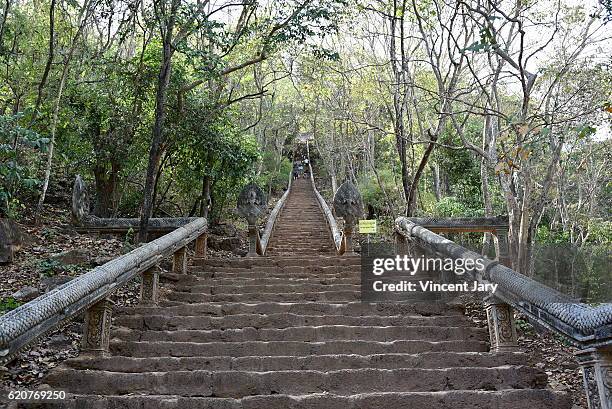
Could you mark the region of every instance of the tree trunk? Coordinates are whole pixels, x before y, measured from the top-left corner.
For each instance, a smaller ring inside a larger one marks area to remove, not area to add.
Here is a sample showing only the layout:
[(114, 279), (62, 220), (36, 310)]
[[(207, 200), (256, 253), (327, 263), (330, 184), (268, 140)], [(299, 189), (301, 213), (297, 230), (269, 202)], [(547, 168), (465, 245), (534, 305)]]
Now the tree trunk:
[(64, 62), (63, 68), (56, 98), (52, 122), (46, 164), (41, 192), (37, 207), (36, 218), (39, 223), (43, 206), (49, 184), (54, 152), (55, 140), (59, 116), (59, 110), (65, 84), (69, 69), (70, 63), (75, 51), (78, 40), (88, 19), (90, 10), (91, 0), (85, 2), (80, 12), (78, 20), (80, 23), (76, 34), (72, 39), (71, 46)]
[(37, 95), (34, 111), (34, 116), (36, 116), (42, 100), (42, 93), (47, 81), (48, 76), (53, 62), (54, 54), (55, 30), (54, 31), (55, 13), (55, 8), (56, 0), (51, 0), (49, 8), (49, 49), (46, 63), (41, 80), (38, 86)]
[[(491, 199), (488, 176), (488, 159), (484, 157), (481, 157), (480, 164), (480, 172), (483, 204), (485, 217), (493, 217), (493, 211)], [(487, 115), (485, 118), (483, 130), (483, 150), (485, 153), (489, 153), (492, 130), (491, 129), (491, 116)], [(488, 255), (492, 242), (492, 234), (487, 232), (483, 235), (483, 241), (482, 254)]]
[(0, 45), (3, 44), (3, 38), (5, 30), (7, 18), (8, 16), (10, 5), (10, 0), (5, 0), (4, 11), (3, 9), (2, 19), (0, 27)]
[(440, 201), (442, 197), (441, 186), (439, 165), (435, 162), (431, 167), (433, 178), (433, 187), (435, 198), (436, 196), (436, 201)]
[(406, 207), (406, 216), (412, 216), (416, 208), (416, 195), (418, 188), (419, 181), (427, 164), (432, 151), (434, 149), (437, 136), (433, 134), (430, 134), (430, 142), (425, 151), (417, 169), (414, 175), (408, 197)]
[(145, 186), (143, 194), (143, 203), (141, 211), (139, 229), (138, 242), (146, 242), (148, 237), (148, 228), (149, 220), (152, 216), (154, 193), (158, 170), (165, 143), (164, 129), (164, 125), (166, 117), (166, 102), (171, 73), (171, 61), (174, 50), (172, 46), (173, 33), (176, 15), (180, 0), (172, 0), (172, 4), (164, 38), (163, 39), (163, 56), (158, 79), (156, 97), (155, 120), (153, 128)]
[(94, 171), (96, 194), (96, 202), (94, 208), (94, 214), (99, 217), (104, 218), (112, 217), (115, 209), (117, 194), (118, 176), (120, 169), (116, 164), (113, 164), (109, 173), (103, 166), (95, 166)]
[(211, 179), (209, 175), (206, 175), (203, 177), (202, 192), (199, 215), (202, 217), (207, 218), (210, 207), (211, 197)]

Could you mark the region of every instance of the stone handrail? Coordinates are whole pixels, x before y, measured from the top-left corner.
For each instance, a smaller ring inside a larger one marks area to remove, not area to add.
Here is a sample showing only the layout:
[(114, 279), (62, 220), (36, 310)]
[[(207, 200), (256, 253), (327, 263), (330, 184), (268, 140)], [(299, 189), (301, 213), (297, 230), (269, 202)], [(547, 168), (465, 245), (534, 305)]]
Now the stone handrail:
[[(18, 351), (49, 331), (58, 327), (61, 323), (87, 311), (84, 345), (90, 349), (101, 350), (108, 348), (108, 337), (105, 338), (99, 334), (110, 328), (110, 308), (97, 308), (96, 314), (89, 314), (91, 310), (105, 301), (117, 289), (139, 274), (143, 274), (143, 283), (140, 300), (157, 303), (157, 265), (163, 258), (174, 255), (173, 271), (183, 274), (186, 270), (186, 246), (196, 240), (196, 254), (205, 253), (207, 222), (205, 218), (198, 218), (193, 221), (165, 235), (90, 271), (11, 311), (0, 317), (0, 360), (6, 361), (13, 357)], [(100, 322), (100, 313), (103, 309), (106, 318)], [(101, 347), (97, 348), (91, 343), (100, 343)], [(97, 329), (92, 327), (99, 324), (103, 326)]]
[[(76, 175), (73, 187), (71, 211), (72, 220), (75, 230), (82, 232), (87, 232), (94, 231), (102, 233), (124, 233), (131, 230), (137, 232), (140, 228), (140, 218), (102, 218), (89, 214), (89, 205), (87, 195), (87, 187), (80, 175)], [(148, 231), (152, 233), (167, 233), (194, 221), (198, 218), (196, 217), (169, 217), (165, 218), (150, 218), (148, 224)]]
[[(140, 227), (140, 218), (100, 218), (90, 215), (86, 215), (81, 220), (79, 225), (75, 226), (76, 230), (106, 232), (126, 232), (130, 230), (137, 232)], [(167, 218), (150, 218), (148, 230), (151, 232), (169, 232), (181, 227), (198, 219), (197, 217), (171, 217)]]
[[(612, 344), (612, 302), (593, 307), (586, 304), (579, 303), (574, 299), (515, 271), (501, 263), (484, 258), (485, 270), (480, 274), (473, 278), (481, 282), (499, 284), (495, 296), (523, 313), (540, 324), (563, 335), (582, 348), (599, 347)], [(416, 242), (419, 246), (447, 257), (469, 259), (483, 259), (482, 255), (467, 249), (423, 227), (406, 217), (397, 217), (395, 224), (395, 231), (406, 239)]]
[(481, 217), (471, 218), (467, 217), (451, 218), (436, 218), (410, 217), (409, 220), (414, 223), (433, 231), (444, 231), (448, 230), (455, 231), (468, 230), (471, 232), (479, 231), (484, 232), (494, 231), (497, 229), (508, 230), (509, 226), (509, 221), (507, 216), (497, 216), (495, 217)]
[(267, 223), (263, 233), (259, 241), (258, 247), (261, 249), (260, 255), (265, 255), (268, 243), (274, 228), (277, 218), (285, 204), (290, 192), (292, 186), (293, 174), (292, 169), (289, 174), (289, 180), (288, 184), (287, 189), (283, 195), (276, 204), (269, 216)]
[(306, 143), (307, 151), (309, 175), (314, 192), (318, 202), (323, 212), (326, 219), (328, 225), (331, 231), (337, 253), (341, 255), (345, 252), (345, 249), (343, 237), (343, 232), (339, 230), (335, 219), (331, 210), (325, 200), (319, 192), (316, 187), (310, 159), (309, 148), (308, 142)]

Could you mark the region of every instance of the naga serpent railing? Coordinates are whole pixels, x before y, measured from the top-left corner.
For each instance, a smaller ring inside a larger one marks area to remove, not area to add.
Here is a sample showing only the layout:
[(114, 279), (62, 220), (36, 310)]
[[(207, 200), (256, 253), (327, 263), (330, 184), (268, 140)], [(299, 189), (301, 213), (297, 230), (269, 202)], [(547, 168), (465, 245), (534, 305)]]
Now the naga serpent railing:
[[(73, 187), (71, 211), (72, 221), (74, 228), (77, 232), (92, 232), (116, 234), (123, 234), (130, 231), (137, 232), (140, 228), (140, 218), (102, 218), (90, 214), (86, 182), (77, 174)], [(197, 217), (167, 217), (165, 218), (150, 218), (148, 224), (148, 232), (156, 237), (162, 234), (168, 233), (197, 219)]]
[(261, 237), (259, 246), (261, 250), (261, 255), (265, 255), (268, 243), (274, 229), (276, 222), (281, 211), (285, 204), (290, 192), (292, 185), (293, 176), (293, 172), (290, 170), (288, 185), (286, 190), (274, 207), (267, 221), (265, 228)]
[[(583, 370), (583, 377), (590, 409), (612, 409), (612, 303), (606, 303), (596, 306), (592, 306), (578, 302), (574, 299), (515, 271), (509, 267), (501, 264), (507, 232), (502, 222), (498, 219), (474, 219), (437, 221), (432, 219), (398, 217), (395, 222), (395, 229), (399, 252), (405, 252), (408, 241), (435, 254), (456, 259), (474, 260), (479, 259), (483, 261), (485, 268), (471, 278), (485, 284), (498, 284), (495, 294), (486, 300), (486, 306), (492, 351), (500, 351), (515, 348), (517, 344), (512, 308), (526, 315), (531, 321), (560, 334), (580, 349), (576, 355)], [(498, 260), (488, 260), (480, 254), (469, 250), (425, 228), (422, 224), (440, 231), (487, 231), (496, 233), (496, 243)]]
[[(327, 223), (332, 235), (336, 250), (338, 254), (343, 254), (346, 250), (345, 246), (345, 242), (343, 232), (339, 230), (335, 219), (331, 210), (322, 196), (317, 189), (315, 184), (314, 177), (311, 164), (309, 159), (308, 163), (309, 175), (312, 186), (316, 197), (320, 207), (325, 217)], [(309, 153), (307, 158), (310, 158)]]
[[(320, 207), (324, 215), (332, 236), (337, 254), (341, 255), (347, 252), (353, 252), (352, 238), (354, 226), (363, 212), (363, 207), (361, 197), (356, 187), (348, 181), (343, 183), (334, 193), (333, 204), (334, 214), (316, 187), (313, 171), (311, 164), (309, 145), (307, 140), (306, 145), (308, 163), (309, 177), (316, 197)], [(338, 227), (334, 215), (344, 218), (344, 226), (341, 231)]]
[(290, 171), (288, 185), (286, 190), (273, 209), (270, 214), (267, 221), (262, 235), (260, 237), (257, 221), (260, 216), (265, 213), (267, 206), (267, 200), (262, 190), (254, 183), (250, 183), (243, 187), (238, 197), (236, 212), (247, 220), (248, 225), (249, 251), (247, 255), (251, 257), (259, 255), (264, 256), (266, 252), (269, 241), (280, 213), (285, 204), (290, 192), (292, 185), (292, 178), (293, 172)]
[(159, 262), (169, 256), (173, 256), (173, 272), (181, 274), (186, 273), (187, 265), (187, 246), (195, 240), (196, 255), (204, 256), (206, 252), (206, 239), (207, 221), (203, 218), (198, 218), (155, 240), (145, 244), (130, 252), (92, 270), (7, 313), (0, 317), (0, 362), (5, 362), (14, 357), (17, 352), (51, 330), (56, 329), (60, 324), (86, 311), (82, 348), (85, 351), (107, 352), (109, 344), (112, 303), (109, 297), (113, 292), (137, 276), (142, 274), (142, 281), (140, 299), (142, 304), (157, 304), (158, 298)]

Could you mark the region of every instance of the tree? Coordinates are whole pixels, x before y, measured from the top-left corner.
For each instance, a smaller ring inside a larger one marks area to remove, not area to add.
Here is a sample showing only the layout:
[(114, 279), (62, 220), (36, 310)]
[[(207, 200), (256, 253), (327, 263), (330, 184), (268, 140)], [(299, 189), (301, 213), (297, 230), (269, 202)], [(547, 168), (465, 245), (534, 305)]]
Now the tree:
[[(222, 58), (243, 44), (252, 29), (258, 28), (261, 36), (259, 40), (255, 55), (218, 71), (217, 76), (224, 77), (263, 61), (282, 44), (291, 41), (302, 41), (320, 31), (324, 33), (334, 26), (332, 18), (335, 10), (342, 2), (317, 2), (309, 0), (298, 2), (289, 2), (271, 11), (271, 15), (265, 17), (260, 21), (252, 21), (254, 10), (258, 7), (258, 2), (241, 3), (242, 10), (235, 29), (229, 28), (230, 33), (223, 36), (230, 39), (229, 44), (224, 44), (224, 48), (219, 56), (214, 48), (215, 42), (212, 37), (208, 37), (210, 54), (206, 56), (208, 60)], [(174, 31), (181, 5), (181, 0), (172, 0), (168, 9), (165, 2), (156, 2), (156, 18), (159, 23), (163, 47), (163, 55), (157, 89), (155, 120), (152, 136), (139, 232), (139, 241), (146, 241), (148, 225), (148, 221), (151, 216), (153, 207), (153, 197), (160, 160), (167, 141), (164, 134), (164, 124), (166, 116), (166, 103), (168, 86), (170, 79), (172, 56), (177, 49), (186, 47), (188, 37), (201, 27), (219, 27), (219, 23), (214, 18), (216, 13), (235, 4), (230, 2), (215, 5), (212, 10), (204, 11), (208, 3), (198, 3), (197, 7), (175, 36)], [(180, 89), (177, 100), (181, 101), (186, 93), (205, 83), (206, 79), (198, 79)], [(205, 34), (212, 35), (215, 31), (209, 30)]]

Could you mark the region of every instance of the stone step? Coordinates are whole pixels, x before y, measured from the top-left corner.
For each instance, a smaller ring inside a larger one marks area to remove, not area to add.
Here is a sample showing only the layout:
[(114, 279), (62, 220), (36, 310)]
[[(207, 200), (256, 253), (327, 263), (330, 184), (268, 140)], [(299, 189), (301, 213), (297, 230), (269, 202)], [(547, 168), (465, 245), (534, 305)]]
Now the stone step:
[[(333, 284), (307, 283), (265, 284), (255, 284), (249, 285), (245, 284), (239, 285), (223, 285), (212, 282), (208, 284), (188, 283), (175, 285), (173, 290), (182, 292), (212, 294), (236, 294), (259, 293), (271, 293), (275, 291), (285, 293), (303, 293), (321, 291), (360, 291), (361, 286), (358, 284)], [(201, 283), (206, 282), (203, 279)]]
[(332, 249), (328, 248), (312, 248), (314, 247), (303, 248), (297, 247), (291, 250), (282, 250), (274, 249), (266, 250), (266, 254), (269, 255), (279, 256), (288, 255), (292, 254), (297, 251), (303, 254), (333, 254)]
[(291, 250), (298, 246), (305, 247), (305, 244), (321, 247), (332, 247), (333, 245), (332, 241), (327, 237), (323, 235), (318, 236), (310, 237), (291, 237), (281, 236), (275, 237), (275, 240), (271, 241), (268, 247), (273, 248), (279, 248)]
[(54, 370), (47, 380), (52, 387), (60, 389), (69, 388), (71, 393), (89, 393), (121, 395), (138, 393), (155, 394), (178, 394), (182, 396), (239, 397), (255, 395), (329, 393), (344, 395), (378, 392), (431, 391), (448, 389), (450, 385), (457, 390), (493, 390), (539, 388), (546, 384), (546, 374), (533, 368), (521, 366), (504, 366), (491, 368), (466, 368), (420, 369), (416, 368), (402, 369), (347, 369), (332, 371), (318, 371), (300, 370), (259, 372), (251, 371), (206, 371), (202, 370), (184, 371), (131, 373), (99, 371), (81, 371), (65, 367)]
[(284, 234), (292, 235), (305, 233), (311, 236), (330, 236), (331, 232), (327, 226), (325, 220), (322, 219), (311, 222), (301, 222), (302, 217), (292, 220), (282, 220), (283, 223), (295, 224), (299, 224), (299, 227), (286, 227), (280, 226), (274, 229), (273, 233), (273, 237), (277, 237)]
[(159, 372), (202, 370), (223, 370), (258, 371), (262, 372), (284, 370), (330, 370), (371, 368), (380, 369), (420, 368), (426, 369), (460, 367), (495, 367), (509, 365), (523, 365), (527, 359), (524, 353), (488, 353), (466, 352), (426, 352), (414, 354), (346, 355), (348, 354), (297, 356), (255, 356), (233, 357), (227, 356), (205, 357), (160, 357), (138, 358), (122, 356), (101, 357), (81, 356), (66, 362), (67, 366), (74, 369), (137, 373), (143, 370)]
[(272, 235), (272, 238), (270, 244), (279, 244), (298, 243), (302, 241), (311, 242), (319, 240), (323, 244), (331, 244), (332, 240), (331, 232), (328, 229), (314, 230), (311, 227), (308, 236), (299, 231), (275, 230)]
[[(278, 277), (270, 277), (264, 274), (262, 278), (248, 277), (220, 278), (202, 278), (203, 282), (208, 282), (212, 285), (237, 286), (244, 285), (278, 285), (307, 283), (314, 283), (330, 285), (341, 284), (349, 284), (360, 285), (361, 282), (360, 277), (356, 276), (344, 277), (333, 277), (328, 278), (291, 277), (282, 276)], [(195, 283), (201, 282), (199, 278), (193, 281)]]
[(199, 315), (220, 316), (224, 315), (290, 313), (304, 315), (346, 315), (355, 317), (377, 315), (382, 316), (411, 315), (418, 314), (424, 316), (452, 315), (463, 316), (463, 307), (456, 305), (450, 305), (438, 302), (417, 302), (408, 304), (394, 303), (364, 303), (360, 302), (342, 303), (296, 302), (283, 303), (271, 302), (245, 303), (207, 303), (180, 304), (164, 306), (139, 306), (116, 308), (117, 313), (121, 314), (164, 315), (185, 315), (190, 316)]
[(572, 405), (570, 397), (567, 393), (544, 390), (516, 389), (518, 390), (487, 391), (449, 390), (430, 392), (384, 392), (366, 393), (344, 396), (325, 393), (318, 393), (303, 395), (285, 395), (281, 394), (248, 396), (240, 399), (196, 397), (185, 397), (174, 395), (73, 396), (68, 400), (61, 402), (39, 404), (42, 406), (21, 403), (29, 408), (96, 409), (120, 408), (125, 409), (274, 409), (408, 409), (416, 408), (455, 409), (570, 409)]
[(260, 355), (271, 356), (298, 356), (340, 354), (370, 355), (375, 354), (398, 353), (412, 354), (426, 352), (488, 352), (488, 342), (474, 340), (464, 341), (441, 341), (403, 340), (386, 342), (353, 340), (345, 341), (312, 342), (284, 341), (211, 342), (207, 343), (197, 342), (152, 342), (144, 341), (140, 342), (122, 341), (114, 338), (111, 342), (111, 351), (113, 355), (124, 355), (138, 357), (170, 356), (175, 357), (202, 356), (208, 357), (213, 356), (256, 356)]
[(281, 215), (275, 230), (277, 229), (285, 231), (324, 231), (327, 227), (326, 221), (320, 210), (318, 210), (311, 209), (309, 210), (302, 211), (292, 215)]
[[(259, 302), (272, 301), (281, 303), (310, 301), (313, 302), (325, 302), (336, 303), (357, 301), (361, 300), (361, 292), (358, 290), (351, 291), (347, 290), (342, 290), (336, 291), (332, 290), (330, 291), (304, 292), (265, 293), (260, 292), (207, 294), (175, 291), (169, 293), (167, 299), (176, 303), (230, 302)], [(441, 295), (437, 293), (432, 293), (419, 292), (415, 293), (408, 293), (388, 294), (384, 297), (388, 301), (400, 302), (431, 301), (439, 300)]]
[[(331, 243), (320, 243), (325, 239), (316, 239), (311, 242), (302, 240), (291, 242), (284, 247), (279, 247), (276, 243), (272, 242), (266, 250), (266, 256), (273, 257), (289, 257), (297, 253), (303, 256), (334, 255), (335, 254), (331, 252), (334, 248)], [(283, 241), (283, 245), (289, 242)]]
[(219, 302), (239, 302), (258, 301), (262, 302), (267, 301), (285, 302), (310, 301), (345, 302), (359, 300), (361, 296), (360, 291), (326, 291), (298, 293), (293, 292), (283, 293), (260, 293), (230, 294), (215, 294), (211, 295), (207, 294), (174, 291), (168, 294), (168, 300), (186, 303)]
[[(309, 249), (313, 250), (318, 249), (331, 249), (335, 246), (330, 239), (322, 237), (305, 239), (303, 238), (282, 238), (278, 237), (271, 241), (268, 245), (267, 250), (273, 249), (278, 250), (284, 250), (292, 252), (291, 255), (298, 253), (297, 249), (305, 250)], [(300, 251), (299, 254), (304, 255)]]
[(297, 272), (291, 273), (280, 270), (273, 272), (268, 272), (256, 270), (251, 271), (245, 270), (222, 271), (212, 272), (201, 272), (195, 271), (191, 273), (195, 278), (204, 280), (211, 279), (256, 279), (279, 278), (289, 280), (296, 278), (300, 279), (321, 280), (341, 279), (345, 278), (360, 279), (360, 273), (348, 270), (335, 269), (325, 273), (318, 273), (307, 270), (302, 270), (302, 272)]
[(270, 257), (248, 257), (232, 259), (194, 258), (193, 263), (196, 266), (232, 266), (232, 268), (250, 268), (260, 266), (294, 267), (313, 266), (360, 266), (361, 259), (357, 256), (318, 256)]
[(293, 341), (316, 342), (356, 339), (366, 341), (427, 340), (438, 341), (461, 340), (486, 340), (488, 332), (483, 328), (466, 327), (414, 326), (365, 326), (330, 325), (326, 326), (304, 326), (284, 328), (258, 328), (250, 327), (235, 329), (213, 330), (173, 330), (167, 331), (139, 330), (122, 327), (112, 329), (112, 335), (117, 339), (128, 341), (147, 341), (154, 342), (158, 341), (179, 342), (210, 342), (223, 341), (232, 342), (255, 341)]
[(321, 244), (321, 239), (311, 243), (302, 240), (298, 242), (292, 242), (290, 241), (285, 244), (271, 244), (266, 250), (267, 252), (272, 251), (286, 253), (287, 255), (291, 255), (297, 252), (301, 254), (310, 254), (318, 252), (322, 252), (331, 250), (335, 247), (330, 243)]
[(439, 326), (472, 327), (471, 321), (458, 316), (433, 316), (429, 317), (404, 315), (386, 316), (375, 315), (365, 316), (325, 315), (302, 315), (287, 313), (280, 313), (276, 314), (243, 314), (219, 316), (208, 316), (146, 315), (135, 314), (117, 316), (114, 321), (115, 325), (133, 329), (158, 331), (163, 330), (188, 330), (197, 329), (201, 330), (243, 328), (251, 327), (258, 328), (274, 328), (281, 329), (290, 327), (336, 325), (360, 326)]
[(261, 274), (262, 273), (281, 273), (286, 276), (309, 273), (315, 277), (324, 274), (349, 273), (356, 275), (360, 275), (360, 265), (330, 265), (326, 266), (312, 265), (307, 266), (256, 266), (249, 268), (245, 267), (211, 266), (194, 267), (191, 272), (196, 273), (216, 273), (215, 276), (218, 276), (224, 273), (228, 274), (233, 273)]
[[(278, 229), (273, 231), (272, 236), (272, 240), (275, 241), (282, 239), (289, 238), (295, 238), (298, 240), (314, 240), (318, 238), (324, 239), (328, 242), (331, 242), (331, 233), (327, 227), (314, 228), (306, 226), (308, 230), (296, 230)], [(324, 223), (323, 221), (316, 223)]]
[[(334, 288), (336, 286), (322, 286), (328, 288), (315, 289), (306, 288), (302, 289), (298, 287), (288, 288), (282, 292), (275, 292), (273, 286), (268, 286), (267, 292), (247, 290), (239, 293), (240, 288), (230, 287), (228, 293), (212, 288), (212, 294), (208, 293), (175, 290), (169, 293), (167, 297), (169, 301), (188, 303), (215, 302), (263, 302), (267, 301), (282, 302), (297, 302), (304, 301), (337, 303), (357, 301), (362, 300), (361, 286), (351, 285), (351, 289)], [(409, 302), (442, 300), (442, 293), (416, 291), (414, 292), (406, 292), (386, 293), (383, 298), (388, 302)], [(379, 294), (370, 290), (371, 300)]]

